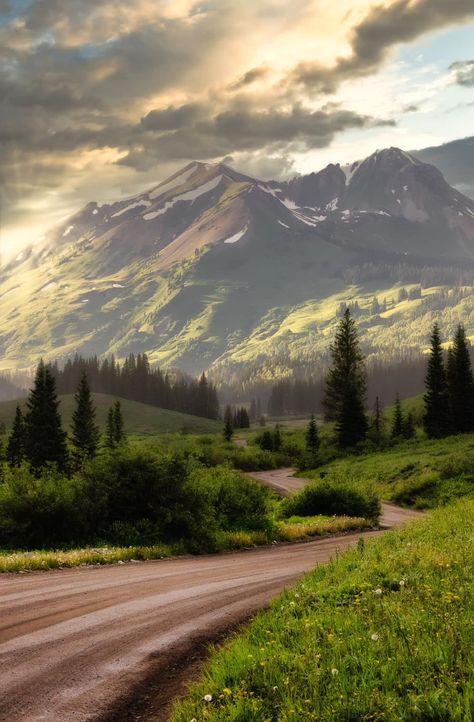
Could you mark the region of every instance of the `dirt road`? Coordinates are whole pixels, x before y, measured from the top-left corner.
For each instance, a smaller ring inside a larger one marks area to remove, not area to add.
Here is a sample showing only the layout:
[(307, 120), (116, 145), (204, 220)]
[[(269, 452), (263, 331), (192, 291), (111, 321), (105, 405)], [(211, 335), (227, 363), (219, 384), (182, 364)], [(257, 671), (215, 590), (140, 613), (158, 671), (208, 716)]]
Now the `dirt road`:
[[(93, 568), (86, 568), (21, 575), (0, 576), (0, 721), (5, 722), (83, 722), (87, 720), (166, 720), (170, 703), (192, 671), (194, 657), (204, 642), (218, 638), (220, 634), (243, 621), (306, 571), (326, 561), (337, 552), (357, 543), (360, 533), (302, 543), (229, 554)], [(412, 513), (389, 508), (387, 520), (396, 524), (409, 518)], [(365, 539), (383, 533), (375, 531), (364, 534)]]

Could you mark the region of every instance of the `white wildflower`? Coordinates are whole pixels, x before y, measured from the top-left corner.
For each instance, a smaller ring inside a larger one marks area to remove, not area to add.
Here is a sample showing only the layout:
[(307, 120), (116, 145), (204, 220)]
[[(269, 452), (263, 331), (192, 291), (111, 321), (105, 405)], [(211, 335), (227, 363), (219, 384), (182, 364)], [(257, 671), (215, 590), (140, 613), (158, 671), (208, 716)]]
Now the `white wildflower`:
[(337, 676), (339, 674), (339, 670), (336, 668), (332, 668), (331, 671), (332, 676)]
[(374, 593), (377, 595), (382, 595), (382, 593), (383, 593), (381, 588), (377, 588)]
[(209, 703), (210, 702), (212, 701), (212, 695), (208, 694), (206, 694), (203, 699), (204, 699), (204, 701)]
[(377, 633), (373, 633), (371, 636), (371, 640), (374, 641), (378, 641), (379, 639), (379, 635)]
[(406, 583), (407, 582), (403, 579), (399, 581), (399, 585), (400, 587), (404, 587)]

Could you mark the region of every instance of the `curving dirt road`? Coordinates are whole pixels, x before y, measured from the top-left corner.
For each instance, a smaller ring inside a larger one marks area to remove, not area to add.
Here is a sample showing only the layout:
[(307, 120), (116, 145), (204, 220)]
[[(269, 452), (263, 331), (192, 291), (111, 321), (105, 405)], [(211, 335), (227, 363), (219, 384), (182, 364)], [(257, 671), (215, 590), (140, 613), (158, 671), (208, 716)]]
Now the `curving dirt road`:
[[(264, 606), (281, 590), (317, 564), (325, 562), (337, 552), (357, 543), (360, 533), (307, 542), (228, 554), (92, 568), (86, 568), (21, 575), (3, 575), (0, 579), (0, 721), (5, 722), (63, 722), (147, 720), (166, 720), (170, 702), (182, 689), (200, 658), (204, 643), (214, 640)], [(386, 525), (399, 524), (416, 514), (386, 505)], [(286, 470), (287, 485), (294, 484), (290, 470)], [(375, 537), (382, 531), (364, 533), (364, 537)], [(281, 474), (279, 484), (286, 484)]]

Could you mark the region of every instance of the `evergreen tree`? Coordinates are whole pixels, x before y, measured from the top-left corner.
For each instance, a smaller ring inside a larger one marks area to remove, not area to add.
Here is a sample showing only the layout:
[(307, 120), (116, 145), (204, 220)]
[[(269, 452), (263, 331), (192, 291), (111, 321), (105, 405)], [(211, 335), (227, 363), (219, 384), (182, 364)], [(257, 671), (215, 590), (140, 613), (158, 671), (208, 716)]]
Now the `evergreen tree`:
[(424, 396), (425, 410), (423, 424), (429, 438), (441, 438), (448, 435), (450, 431), (450, 410), (449, 397), (446, 376), (443, 360), (443, 354), (438, 324), (434, 323), (431, 339), (431, 349), (425, 382), (426, 392)]
[(58, 410), (59, 402), (57, 397), (55, 381), (50, 371), (41, 360), (36, 373), (33, 390), (31, 390), (27, 404), (25, 446), (26, 456), (35, 474), (39, 474), (44, 467), (49, 464), (56, 464), (59, 470), (63, 471), (67, 470), (68, 455), (66, 443), (66, 433), (63, 431), (61, 417)]
[(366, 389), (366, 377), (363, 357), (360, 351), (355, 324), (348, 308), (339, 323), (334, 342), (331, 346), (332, 366), (326, 380), (326, 393), (324, 402), (327, 418), (335, 420), (337, 436), (339, 445), (344, 448), (350, 447), (365, 439), (368, 428), (368, 424), (364, 408)]
[(258, 443), (263, 451), (274, 451), (274, 434), (269, 430), (267, 430), (262, 433)]
[(377, 436), (380, 436), (382, 432), (382, 410), (379, 397), (380, 396), (376, 396), (375, 405), (374, 422), (373, 427), (375, 432)]
[(10, 468), (20, 467), (25, 458), (26, 428), (24, 418), (19, 404), (17, 404), (12, 430), (8, 442), (6, 452), (6, 458)]
[(281, 449), (282, 445), (282, 440), (281, 429), (279, 424), (276, 424), (274, 431), (273, 438), (273, 450), (278, 453)]
[(312, 414), (308, 425), (306, 431), (305, 438), (306, 448), (307, 452), (313, 455), (317, 454), (320, 446), (320, 442), (318, 430), (316, 423), (314, 414)]
[(84, 371), (74, 398), (76, 405), (72, 418), (72, 442), (74, 449), (74, 454), (76, 461), (79, 465), (86, 459), (94, 458), (96, 454), (100, 438), (100, 432), (98, 427), (95, 422), (96, 413), (92, 399), (86, 372)]
[(224, 419), (224, 427), (223, 432), (224, 438), (227, 442), (231, 441), (234, 433), (232, 408), (228, 405), (225, 410)]
[(250, 420), (249, 415), (246, 408), (242, 406), (241, 411), (241, 428), (250, 428)]
[(453, 345), (448, 354), (447, 377), (452, 417), (453, 430), (458, 433), (466, 433), (474, 430), (474, 384), (468, 344), (463, 326), (459, 324), (453, 341)]
[(404, 419), (400, 399), (397, 393), (396, 397), (393, 416), (391, 434), (391, 438), (394, 439), (402, 437), (403, 433), (404, 423)]
[(121, 403), (117, 400), (114, 405), (113, 410), (113, 417), (114, 439), (116, 444), (119, 445), (125, 441), (124, 422), (121, 407)]
[(408, 412), (403, 422), (402, 434), (404, 439), (410, 439), (414, 438), (415, 434), (415, 425), (413, 416), (413, 412)]
[(115, 434), (114, 408), (112, 405), (108, 411), (107, 417), (106, 428), (106, 445), (110, 450), (116, 447)]

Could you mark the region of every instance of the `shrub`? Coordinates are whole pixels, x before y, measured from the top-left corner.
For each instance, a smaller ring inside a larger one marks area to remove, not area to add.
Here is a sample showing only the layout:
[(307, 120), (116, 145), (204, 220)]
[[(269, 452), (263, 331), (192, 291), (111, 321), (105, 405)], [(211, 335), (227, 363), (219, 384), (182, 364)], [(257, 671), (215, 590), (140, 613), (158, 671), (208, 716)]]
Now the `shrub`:
[(207, 490), (213, 509), (217, 525), (220, 530), (227, 531), (245, 530), (249, 531), (266, 530), (274, 528), (270, 517), (271, 495), (269, 489), (258, 483), (229, 468), (221, 467), (209, 470), (201, 470), (196, 473), (196, 482), (199, 487)]
[(282, 505), (282, 512), (285, 517), (298, 516), (336, 515), (368, 518), (375, 522), (379, 519), (381, 508), (379, 499), (373, 490), (348, 484), (344, 484), (322, 481), (309, 484), (300, 492), (285, 500)]
[(57, 545), (82, 540), (87, 533), (87, 501), (83, 498), (80, 487), (75, 480), (64, 477), (54, 468), (46, 468), (40, 477), (35, 476), (24, 466), (13, 471), (7, 470), (4, 482), (0, 486), (0, 545), (5, 547), (28, 548)]
[[(147, 535), (165, 542), (172, 542), (182, 539), (196, 539), (208, 543), (214, 529), (209, 496), (204, 488), (197, 487), (190, 474), (191, 462), (176, 454), (159, 456), (147, 453), (123, 449), (113, 454), (109, 454), (94, 460), (83, 470), (82, 476), (88, 496), (105, 495), (107, 501), (103, 517), (97, 526), (100, 534), (107, 540), (110, 535), (117, 541), (117, 529), (126, 530), (124, 539), (131, 531), (131, 525), (138, 529), (147, 527)], [(125, 523), (125, 527), (116, 524)]]

